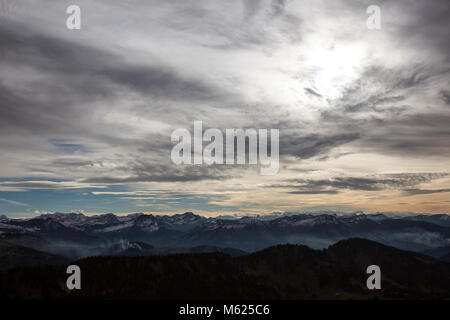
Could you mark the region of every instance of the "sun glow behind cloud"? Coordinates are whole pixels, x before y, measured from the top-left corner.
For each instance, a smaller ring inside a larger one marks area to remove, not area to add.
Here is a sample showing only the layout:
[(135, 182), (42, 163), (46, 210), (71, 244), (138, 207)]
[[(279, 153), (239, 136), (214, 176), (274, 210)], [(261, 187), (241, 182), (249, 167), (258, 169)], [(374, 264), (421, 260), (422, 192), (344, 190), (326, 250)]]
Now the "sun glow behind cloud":
[(361, 71), (364, 54), (364, 50), (358, 46), (349, 46), (336, 46), (329, 48), (320, 48), (312, 49), (306, 58), (305, 63), (309, 66), (314, 83), (319, 93), (326, 98), (331, 99), (335, 99), (341, 96), (343, 88), (356, 79)]

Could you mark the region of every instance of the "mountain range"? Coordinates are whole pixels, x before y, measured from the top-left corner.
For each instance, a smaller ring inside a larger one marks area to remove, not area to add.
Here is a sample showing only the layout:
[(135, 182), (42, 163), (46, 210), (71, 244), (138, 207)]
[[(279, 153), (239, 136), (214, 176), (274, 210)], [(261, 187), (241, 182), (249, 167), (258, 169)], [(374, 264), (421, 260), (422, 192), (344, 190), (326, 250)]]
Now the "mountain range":
[(285, 243), (306, 245), (316, 249), (323, 249), (339, 241), (353, 237), (364, 238), (401, 249), (424, 253), (437, 258), (448, 259), (450, 252), (450, 215), (443, 214), (435, 215), (393, 216), (385, 214), (363, 214), (339, 215), (335, 213), (307, 214), (283, 214), (268, 216), (254, 216), (231, 219), (227, 217), (208, 218), (189, 212), (170, 216), (165, 216), (135, 213), (123, 216), (111, 214), (89, 216), (79, 213), (64, 213), (46, 214), (27, 219), (11, 219), (4, 216), (0, 216), (0, 238), (12, 245), (21, 246), (72, 259), (101, 255), (128, 255), (126, 250), (117, 250), (125, 246), (140, 246), (138, 255), (167, 254), (181, 252), (204, 251), (209, 252), (216, 251), (228, 253), (236, 256), (261, 250), (267, 247)]

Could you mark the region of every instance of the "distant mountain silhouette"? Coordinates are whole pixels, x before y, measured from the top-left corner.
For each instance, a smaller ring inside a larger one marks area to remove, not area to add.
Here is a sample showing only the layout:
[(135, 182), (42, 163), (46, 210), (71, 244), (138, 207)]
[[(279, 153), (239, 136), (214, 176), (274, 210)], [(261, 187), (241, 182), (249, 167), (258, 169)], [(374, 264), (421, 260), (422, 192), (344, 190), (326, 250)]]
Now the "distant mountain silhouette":
[[(191, 254), (179, 254), (164, 256), (136, 257), (90, 257), (74, 262), (82, 269), (82, 290), (68, 291), (65, 287), (66, 276), (64, 267), (53, 266), (30, 268), (17, 268), (0, 274), (0, 297), (13, 298), (105, 299), (308, 299), (425, 299), (450, 298), (450, 264), (419, 254), (401, 250), (363, 239), (348, 239), (337, 243), (324, 250), (314, 250), (306, 246), (292, 245), (278, 245), (246, 256), (236, 257), (221, 253)], [(382, 290), (367, 290), (366, 285), (366, 267), (373, 264), (377, 265), (381, 268)]]
[[(101, 250), (122, 242), (146, 243), (159, 248), (191, 248), (201, 246), (207, 246), (223, 248), (233, 248), (247, 252), (253, 252), (272, 246), (285, 243), (302, 244), (317, 249), (325, 248), (338, 241), (350, 238), (364, 238), (402, 249), (425, 253), (437, 258), (449, 253), (444, 249), (450, 244), (450, 215), (389, 216), (384, 214), (367, 214), (357, 213), (343, 216), (331, 212), (319, 214), (290, 214), (266, 216), (246, 217), (236, 219), (208, 218), (188, 212), (171, 216), (162, 216), (143, 214), (132, 214), (125, 216), (110, 214), (91, 216), (76, 213), (64, 214), (60, 213), (43, 215), (28, 219), (10, 219), (4, 216), (0, 221), (0, 235), (14, 235), (16, 244), (59, 255), (76, 258), (102, 254)], [(21, 242), (20, 237), (25, 237), (25, 242)]]
[(53, 265), (64, 264), (68, 262), (69, 260), (63, 257), (35, 250), (35, 249), (25, 247), (0, 240), (0, 271), (10, 269), (16, 267), (28, 267), (46, 265)]

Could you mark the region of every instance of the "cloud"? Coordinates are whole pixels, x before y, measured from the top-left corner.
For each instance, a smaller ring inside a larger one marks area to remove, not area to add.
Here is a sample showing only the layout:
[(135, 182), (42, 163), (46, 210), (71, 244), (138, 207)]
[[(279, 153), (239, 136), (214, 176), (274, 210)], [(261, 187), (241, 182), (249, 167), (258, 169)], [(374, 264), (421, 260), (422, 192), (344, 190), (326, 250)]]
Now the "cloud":
[(323, 194), (336, 194), (340, 193), (336, 190), (304, 190), (300, 191), (291, 191), (287, 193), (292, 194), (301, 194), (306, 195)]
[(72, 181), (47, 181), (43, 180), (41, 181), (35, 180), (37, 181), (0, 181), (0, 190), (10, 190), (12, 191), (17, 190), (17, 191), (33, 189), (72, 189), (93, 188), (101, 188), (101, 186), (90, 185), (86, 184), (79, 183)]
[(136, 66), (125, 66), (123, 67), (107, 69), (100, 73), (101, 76), (105, 76), (110, 80), (118, 84), (124, 85), (131, 89), (138, 91), (144, 94), (149, 95), (157, 99), (178, 100), (187, 100), (196, 101), (217, 99), (225, 93), (218, 88), (209, 87), (199, 79), (186, 79), (169, 69), (165, 69), (160, 66), (156, 67)]
[[(130, 163), (126, 168), (122, 168), (127, 175), (123, 176), (118, 175), (112, 176), (107, 176), (91, 177), (79, 180), (81, 183), (98, 184), (121, 184), (145, 182), (190, 182), (208, 180), (222, 180), (237, 176), (231, 175), (231, 171), (235, 168), (228, 166), (222, 166), (218, 165), (214, 166), (197, 166), (193, 167), (189, 166), (159, 165), (143, 162)], [(226, 170), (230, 171), (227, 175)]]
[[(448, 22), (448, 17), (450, 13), (450, 8), (445, 0), (439, 0), (435, 1), (433, 6), (429, 7), (425, 2), (411, 0), (407, 2), (408, 7), (409, 19), (405, 19), (404, 23), (399, 30), (399, 38), (406, 42), (407, 42), (419, 49), (429, 51), (431, 47), (436, 52), (438, 52), (444, 55), (446, 60), (448, 61), (450, 49), (448, 42), (442, 40), (450, 37), (450, 30), (446, 26)], [(393, 2), (393, 4), (398, 10), (402, 10), (403, 2), (397, 1)]]
[(407, 189), (403, 190), (404, 194), (408, 196), (421, 195), (433, 194), (440, 193), (445, 193), (450, 192), (450, 189)]
[(76, 143), (71, 142), (70, 140), (64, 139), (50, 139), (50, 143), (57, 148), (58, 152), (60, 152), (65, 154), (84, 153), (89, 152), (89, 151), (84, 145)]
[(286, 0), (272, 0), (270, 6), (270, 13), (275, 16), (279, 16), (280, 15), (284, 12), (286, 4)]
[(286, 135), (281, 135), (280, 140), (280, 154), (285, 156), (290, 155), (303, 159), (310, 158), (322, 154), (324, 154), (336, 147), (356, 140), (361, 137), (359, 133), (341, 133), (343, 134), (329, 135), (325, 135), (313, 134), (305, 136), (297, 136), (296, 134)]
[[(83, 28), (79, 33), (66, 30), (64, 24), (64, 3), (24, 0), (19, 3), (7, 0), (0, 22), (0, 177), (0, 190), (57, 190), (121, 185), (130, 189), (159, 185), (168, 190), (188, 189), (192, 192), (242, 190), (231, 203), (249, 207), (251, 202), (265, 208), (285, 200), (271, 198), (278, 189), (295, 194), (312, 195), (312, 201), (325, 202), (334, 194), (347, 190), (365, 192), (396, 190), (409, 194), (447, 189), (446, 180), (423, 173), (395, 176), (383, 172), (449, 171), (445, 161), (450, 157), (449, 52), (448, 3), (444, 0), (433, 1), (433, 6), (418, 0), (381, 2), (382, 30), (372, 31), (365, 26), (369, 1), (302, 1), (274, 0), (170, 2), (136, 0), (119, 2), (79, 0), (83, 13)], [(280, 173), (272, 178), (255, 176), (253, 168), (242, 166), (174, 166), (170, 160), (170, 133), (177, 128), (191, 129), (194, 120), (202, 120), (205, 128), (280, 128)]]
[(323, 96), (321, 95), (314, 90), (310, 88), (304, 88), (304, 89), (306, 93), (311, 95), (317, 97), (321, 98)]
[(446, 90), (441, 90), (440, 93), (442, 99), (448, 106), (450, 103), (450, 91)]
[(94, 47), (88, 44), (82, 44), (65, 39), (43, 34), (33, 30), (21, 24), (11, 22), (7, 24), (0, 24), (0, 43), (3, 49), (2, 54), (3, 63), (18, 64), (22, 68), (29, 66), (49, 76), (48, 81), (55, 81), (51, 85), (56, 85), (61, 80), (70, 85), (76, 85), (74, 89), (79, 94), (79, 98), (87, 99), (100, 98), (104, 96), (116, 96), (117, 85), (125, 87), (156, 98), (174, 100), (174, 99), (193, 100), (215, 99), (224, 94), (221, 88), (208, 85), (200, 79), (191, 79), (176, 72), (169, 67), (160, 64), (151, 66), (141, 64), (131, 63), (115, 53)]
[(0, 202), (3, 202), (17, 206), (24, 207), (31, 207), (28, 204), (16, 201), (6, 199), (2, 198), (0, 198)]
[[(284, 182), (286, 183), (267, 185), (264, 187), (271, 188), (294, 189), (294, 191), (288, 191), (288, 193), (297, 194), (334, 194), (344, 190), (373, 191), (379, 191), (389, 189), (402, 189), (406, 187), (416, 186), (420, 184), (447, 177), (448, 173), (405, 173), (401, 174), (392, 174), (380, 175), (373, 177), (338, 177), (327, 179), (310, 180), (304, 179), (289, 179)], [(412, 189), (405, 189), (404, 192), (411, 194), (422, 191), (426, 192), (426, 190)]]
[(56, 158), (52, 163), (53, 166), (70, 167), (77, 167), (90, 166), (94, 165), (94, 162), (90, 160), (82, 158)]

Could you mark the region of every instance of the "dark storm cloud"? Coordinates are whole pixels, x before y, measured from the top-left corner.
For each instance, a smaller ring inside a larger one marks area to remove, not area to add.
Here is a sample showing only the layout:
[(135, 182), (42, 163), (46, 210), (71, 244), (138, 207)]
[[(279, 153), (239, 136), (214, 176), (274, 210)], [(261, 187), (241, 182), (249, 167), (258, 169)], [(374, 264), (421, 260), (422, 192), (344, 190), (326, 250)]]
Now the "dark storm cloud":
[(403, 190), (404, 194), (407, 196), (424, 195), (440, 193), (446, 193), (450, 192), (450, 189), (405, 189), (407, 190)]
[(411, 42), (414, 46), (427, 49), (432, 48), (440, 52), (445, 55), (447, 62), (449, 58), (450, 48), (450, 29), (449, 25), (450, 7), (447, 0), (439, 0), (433, 1), (433, 6), (427, 1), (408, 0), (410, 1), (394, 1), (392, 6), (399, 7), (397, 10), (404, 10), (402, 6), (407, 6), (409, 13), (415, 17), (405, 24), (400, 29), (399, 39), (403, 42)]
[[(450, 44), (448, 40), (450, 37), (450, 29), (448, 21), (450, 14), (450, 7), (447, 0), (433, 0), (432, 5), (431, 2), (424, 0), (401, 0), (393, 1), (381, 0), (377, 1), (369, 0), (359, 0), (357, 1), (350, 1), (336, 2), (342, 4), (345, 9), (355, 12), (365, 11), (366, 8), (371, 5), (377, 5), (381, 8), (382, 30), (386, 28), (389, 32), (394, 34), (396, 41), (396, 46), (400, 48), (406, 48), (410, 46), (417, 49), (424, 49), (428, 51), (437, 51), (446, 55), (447, 59), (449, 58), (450, 48)], [(343, 8), (338, 5), (337, 9)]]
[[(338, 177), (330, 179), (320, 179), (316, 180), (300, 179), (291, 179), (287, 180), (282, 184), (276, 184), (265, 186), (271, 188), (295, 189), (294, 190), (287, 193), (302, 194), (313, 194), (328, 193), (332, 194), (337, 193), (341, 190), (376, 191), (391, 189), (401, 190), (407, 187), (415, 186), (448, 176), (448, 173), (404, 173), (402, 174), (397, 174), (381, 175), (373, 177)], [(410, 193), (420, 189), (405, 189), (405, 192)]]
[(362, 147), (374, 149), (386, 153), (392, 152), (413, 155), (420, 155), (421, 157), (445, 155), (450, 153), (450, 114), (441, 114), (435, 113), (433, 114), (421, 114), (411, 115), (382, 120), (378, 124), (374, 122), (371, 129), (367, 131), (366, 137), (361, 141)]
[(211, 98), (223, 93), (220, 89), (211, 87), (204, 84), (199, 79), (193, 80), (185, 79), (167, 67), (161, 66), (153, 66), (133, 65), (125, 61), (120, 57), (112, 53), (99, 49), (66, 40), (37, 33), (21, 25), (11, 23), (7, 25), (0, 23), (0, 45), (2, 49), (3, 62), (20, 65), (28, 65), (39, 70), (66, 76), (69, 81), (71, 77), (78, 76), (83, 77), (83, 80), (88, 81), (88, 85), (79, 88), (79, 94), (97, 93), (102, 95), (114, 93), (111, 87), (104, 85), (105, 81), (109, 81), (115, 84), (123, 85), (140, 92), (170, 99), (191, 99), (198, 100)]
[(79, 152), (85, 153), (90, 151), (82, 144), (73, 143), (69, 140), (65, 139), (50, 139), (50, 143), (57, 148), (57, 152), (59, 153), (72, 154)]
[[(0, 181), (0, 188), (21, 189), (68, 189), (94, 187), (99, 185), (120, 184), (128, 184), (148, 182), (191, 182), (209, 180), (222, 180), (239, 176), (231, 171), (236, 168), (228, 166), (178, 166), (159, 164), (155, 164), (151, 162), (134, 161), (128, 163), (122, 167), (116, 168), (113, 175), (94, 176), (73, 181), (65, 181), (61, 182), (55, 181)], [(73, 167), (93, 165), (87, 161), (64, 159), (59, 161), (55, 161), (57, 166)]]
[[(374, 65), (366, 68), (355, 82), (352, 83), (344, 89), (342, 97), (336, 102), (337, 106), (341, 106), (345, 112), (363, 112), (367, 111), (386, 112), (385, 108), (376, 108), (384, 105), (391, 106), (394, 110), (396, 103), (403, 101), (406, 97), (402, 93), (406, 90), (424, 86), (431, 77), (432, 70), (427, 70), (423, 65), (415, 65), (405, 68), (389, 68), (378, 65)], [(371, 91), (371, 88), (379, 84), (383, 89), (381, 92), (378, 90)]]
[(30, 111), (35, 104), (32, 100), (25, 99), (15, 94), (10, 90), (4, 86), (0, 84), (0, 123), (2, 128), (0, 130), (3, 131), (10, 126), (14, 126), (18, 124), (18, 127), (25, 126), (29, 126), (35, 123), (35, 118), (32, 117), (33, 113)]
[(67, 167), (75, 167), (90, 166), (94, 164), (94, 162), (93, 161), (80, 158), (59, 158), (52, 161), (52, 165), (56, 166)]
[[(44, 34), (20, 23), (4, 19), (0, 25), (0, 67), (7, 70), (0, 75), (0, 133), (4, 138), (0, 143), (5, 153), (7, 144), (19, 148), (18, 136), (23, 135), (53, 146), (56, 153), (70, 154), (89, 151), (90, 147), (82, 142), (106, 144), (112, 146), (136, 147), (142, 151), (155, 151), (170, 150), (168, 135), (156, 132), (152, 138), (145, 139), (141, 136), (132, 136), (120, 134), (120, 130), (128, 130), (126, 126), (110, 125), (102, 119), (115, 112), (123, 113), (127, 110), (113, 104), (124, 100), (123, 93), (128, 97), (134, 93), (140, 97), (139, 103), (145, 104), (145, 118), (153, 118), (152, 110), (162, 117), (177, 119), (172, 115), (180, 110), (176, 103), (219, 101), (225, 97), (224, 90), (205, 83), (200, 79), (190, 79), (163, 65), (147, 65), (133, 64), (113, 53), (87, 45)], [(135, 106), (128, 114), (137, 116), (144, 112)], [(159, 110), (155, 100), (166, 102), (165, 109)], [(10, 79), (20, 79), (19, 83)], [(33, 74), (39, 74), (38, 80)], [(64, 164), (58, 163), (59, 168)]]
[(301, 191), (291, 191), (287, 193), (292, 194), (293, 194), (302, 195), (300, 194), (306, 195), (323, 194), (337, 194), (340, 192), (336, 190), (303, 190)]
[(334, 135), (323, 135), (313, 134), (305, 136), (294, 134), (282, 135), (283, 131), (282, 129), (280, 139), (280, 155), (284, 156), (289, 155), (302, 159), (306, 159), (329, 152), (333, 148), (356, 140), (360, 137), (360, 133), (345, 133)]
[(450, 103), (450, 91), (446, 90), (442, 90), (443, 91), (440, 91), (441, 98), (448, 106)]
[(224, 94), (217, 89), (209, 88), (199, 81), (190, 81), (175, 74), (173, 71), (159, 67), (154, 67), (132, 66), (126, 65), (122, 68), (112, 68), (104, 70), (100, 74), (105, 76), (114, 82), (128, 87), (144, 94), (148, 94), (153, 97), (174, 100), (192, 100), (190, 101), (217, 99)]
[(312, 89), (310, 88), (304, 88), (304, 89), (306, 93), (311, 95), (314, 96), (321, 98), (323, 96), (321, 95)]
[(188, 166), (179, 167), (168, 165), (160, 165), (148, 163), (135, 163), (126, 168), (122, 168), (123, 172), (127, 174), (124, 178), (117, 175), (113, 177), (109, 176), (105, 176), (93, 177), (82, 179), (78, 182), (84, 183), (101, 184), (121, 184), (147, 182), (191, 182), (207, 180), (222, 180), (233, 177), (231, 174), (228, 175), (223, 172), (227, 169), (226, 168), (217, 166), (194, 166), (196, 167)]
[(116, 56), (99, 49), (41, 33), (23, 24), (11, 21), (6, 22), (0, 23), (0, 44), (2, 48), (2, 57), (3, 63), (15, 64), (19, 66), (30, 66), (43, 72), (53, 72), (59, 74), (65, 74), (69, 77), (79, 74), (93, 74), (104, 66), (119, 63), (120, 59)]
[[(406, 98), (403, 96), (391, 96), (381, 97), (373, 96), (365, 101), (354, 104), (346, 105), (345, 108), (346, 112), (352, 113), (353, 112), (369, 111), (385, 113), (388, 111), (384, 108), (379, 108), (380, 105), (391, 104), (404, 100)], [(402, 111), (406, 110), (403, 108), (395, 107), (394, 110)]]

